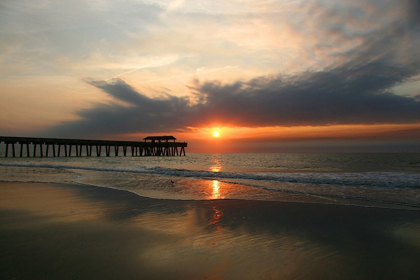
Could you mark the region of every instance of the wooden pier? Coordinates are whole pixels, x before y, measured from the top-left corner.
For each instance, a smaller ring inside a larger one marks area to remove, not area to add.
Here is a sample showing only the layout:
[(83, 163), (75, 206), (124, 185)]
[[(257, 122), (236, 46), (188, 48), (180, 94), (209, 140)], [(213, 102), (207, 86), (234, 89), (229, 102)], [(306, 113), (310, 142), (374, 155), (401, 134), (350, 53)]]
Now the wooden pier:
[(11, 137), (0, 136), (0, 143), (6, 144), (4, 157), (9, 157), (9, 152), (12, 157), (20, 156), (18, 157), (58, 157), (63, 156), (68, 157), (75, 156), (79, 157), (84, 156), (95, 156), (100, 157), (101, 155), (110, 156), (117, 156), (121, 155), (126, 156), (131, 153), (131, 156), (185, 156), (185, 149), (188, 143), (182, 142), (175, 142), (176, 138), (172, 136), (148, 136), (142, 141), (120, 141), (98, 140), (69, 139), (47, 138)]

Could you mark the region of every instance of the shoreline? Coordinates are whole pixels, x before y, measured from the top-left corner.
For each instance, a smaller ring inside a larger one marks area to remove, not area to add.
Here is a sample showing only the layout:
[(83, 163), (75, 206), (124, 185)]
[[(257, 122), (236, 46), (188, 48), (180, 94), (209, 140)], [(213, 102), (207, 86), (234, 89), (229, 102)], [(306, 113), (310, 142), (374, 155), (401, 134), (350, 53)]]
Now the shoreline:
[(275, 278), (292, 279), (296, 278), (309, 279), (317, 278), (328, 279), (417, 279), (420, 269), (417, 264), (420, 260), (420, 212), (397, 209), (374, 208), (337, 205), (268, 201), (222, 200), (188, 201), (151, 199), (122, 190), (82, 185), (47, 183), (10, 183), (0, 182), (0, 233), (2, 250), (0, 254), (2, 279), (102, 278), (121, 279), (151, 278), (172, 279), (202, 279), (206, 278), (235, 279)]
[[(420, 211), (419, 207), (415, 205), (403, 204), (392, 202), (386, 202), (382, 201), (380, 202), (371, 200), (363, 199), (341, 198), (337, 196), (325, 196), (319, 201), (315, 200), (299, 201), (275, 200), (236, 198), (215, 198), (203, 199), (161, 198), (150, 197), (142, 195), (130, 189), (123, 189), (107, 186), (100, 186), (83, 182), (79, 182), (75, 181), (71, 182), (54, 182), (32, 181), (9, 181), (0, 179), (0, 184), (4, 183), (31, 184), (45, 184), (77, 186), (82, 186), (108, 189), (126, 192), (141, 198), (166, 201), (182, 201), (187, 202), (200, 201), (204, 202), (209, 201), (231, 201), (268, 202), (280, 203), (325, 205), (338, 206), (360, 207), (373, 208), (398, 210), (415, 211)], [(336, 202), (325, 202), (329, 199), (336, 199)], [(317, 198), (317, 195), (306, 194), (310, 197)], [(354, 203), (350, 203), (349, 201), (354, 201)], [(287, 193), (292, 195), (295, 193)]]
[[(418, 183), (420, 179), (420, 174), (386, 173), (357, 173), (353, 174), (345, 172), (335, 174), (319, 175), (312, 172), (295, 175), (286, 174), (272, 177), (259, 174), (233, 174), (231, 178), (228, 172), (226, 176), (210, 171), (201, 171), (196, 174), (194, 170), (184, 169), (179, 170), (174, 167), (178, 164), (168, 164), (168, 170), (158, 168), (157, 173), (147, 171), (143, 174), (144, 167), (142, 163), (130, 163), (130, 161), (119, 161), (114, 167), (110, 167), (112, 162), (95, 159), (92, 164), (85, 160), (73, 162), (72, 166), (86, 165), (80, 169), (54, 168), (54, 164), (45, 169), (33, 164), (29, 167), (1, 166), (2, 178), (6, 181), (22, 181), (83, 184), (129, 191), (137, 195), (158, 199), (192, 200), (227, 199), (292, 202), (358, 206), (401, 209), (420, 210), (419, 200), (420, 190)], [(50, 159), (40, 161), (51, 164)], [(140, 166), (139, 170), (135, 169)]]

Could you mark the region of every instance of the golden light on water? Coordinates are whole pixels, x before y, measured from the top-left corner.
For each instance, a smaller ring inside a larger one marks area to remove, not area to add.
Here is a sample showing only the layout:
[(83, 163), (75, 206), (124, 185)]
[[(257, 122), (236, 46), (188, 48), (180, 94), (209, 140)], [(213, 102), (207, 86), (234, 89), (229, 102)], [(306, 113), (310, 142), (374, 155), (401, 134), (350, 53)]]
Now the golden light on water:
[(217, 180), (212, 180), (212, 194), (211, 198), (213, 199), (217, 199), (221, 198), (220, 195), (220, 188), (219, 181)]

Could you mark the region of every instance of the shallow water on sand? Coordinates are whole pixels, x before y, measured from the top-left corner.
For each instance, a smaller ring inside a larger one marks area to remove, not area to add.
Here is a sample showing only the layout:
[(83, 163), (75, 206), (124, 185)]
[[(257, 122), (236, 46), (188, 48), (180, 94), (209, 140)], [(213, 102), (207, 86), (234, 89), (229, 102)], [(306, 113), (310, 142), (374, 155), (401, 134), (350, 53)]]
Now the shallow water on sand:
[(10, 183), (0, 182), (0, 214), (1, 266), (0, 275), (2, 279), (174, 279), (388, 279), (418, 279), (420, 254), (420, 211), (415, 211), (318, 204), (236, 200), (185, 201), (148, 199), (123, 191), (79, 185)]

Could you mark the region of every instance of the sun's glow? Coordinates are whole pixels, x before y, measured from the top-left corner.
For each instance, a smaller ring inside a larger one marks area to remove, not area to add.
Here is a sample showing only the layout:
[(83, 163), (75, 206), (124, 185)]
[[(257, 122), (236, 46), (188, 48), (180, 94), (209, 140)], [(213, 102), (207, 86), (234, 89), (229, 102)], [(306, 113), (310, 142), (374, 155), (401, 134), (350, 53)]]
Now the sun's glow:
[(219, 131), (214, 131), (213, 133), (213, 137), (219, 137), (220, 135)]

